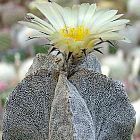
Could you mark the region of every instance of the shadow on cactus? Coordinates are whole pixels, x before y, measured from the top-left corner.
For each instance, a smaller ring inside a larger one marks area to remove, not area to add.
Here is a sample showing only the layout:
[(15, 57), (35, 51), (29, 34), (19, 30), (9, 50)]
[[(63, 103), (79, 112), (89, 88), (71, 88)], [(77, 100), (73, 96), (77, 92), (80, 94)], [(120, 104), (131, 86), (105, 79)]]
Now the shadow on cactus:
[(50, 40), (51, 47), (48, 54), (37, 54), (25, 78), (19, 83), (10, 96), (6, 106), (3, 128), (3, 140), (16, 140), (20, 139), (33, 140), (90, 140), (129, 140), (133, 131), (135, 123), (135, 112), (129, 100), (122, 83), (111, 79), (101, 74), (100, 64), (94, 53), (97, 43), (108, 42), (115, 40), (120, 40), (127, 41), (126, 37), (120, 35), (118, 31), (124, 28), (129, 21), (125, 19), (119, 19), (123, 14), (117, 15), (117, 10), (108, 10), (100, 9), (94, 4), (85, 3), (80, 5), (75, 5), (72, 7), (66, 7), (64, 8), (53, 2), (45, 2), (41, 3), (34, 3), (35, 6), (44, 14), (48, 21), (48, 22), (39, 18), (32, 14), (27, 14), (27, 21), (21, 21), (20, 23), (34, 29), (38, 30), (38, 34), (32, 36), (29, 38), (45, 38)]

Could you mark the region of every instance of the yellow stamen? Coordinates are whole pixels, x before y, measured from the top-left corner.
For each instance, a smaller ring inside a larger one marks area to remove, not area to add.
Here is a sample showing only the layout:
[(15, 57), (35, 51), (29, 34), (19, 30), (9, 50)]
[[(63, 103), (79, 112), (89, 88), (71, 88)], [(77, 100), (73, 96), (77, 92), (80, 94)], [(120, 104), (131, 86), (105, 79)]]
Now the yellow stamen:
[(59, 32), (63, 37), (73, 39), (75, 41), (81, 41), (85, 39), (89, 34), (90, 36), (90, 30), (89, 29), (84, 27), (85, 26), (77, 26), (79, 27), (69, 28), (71, 27), (66, 27), (60, 30), (60, 32)]

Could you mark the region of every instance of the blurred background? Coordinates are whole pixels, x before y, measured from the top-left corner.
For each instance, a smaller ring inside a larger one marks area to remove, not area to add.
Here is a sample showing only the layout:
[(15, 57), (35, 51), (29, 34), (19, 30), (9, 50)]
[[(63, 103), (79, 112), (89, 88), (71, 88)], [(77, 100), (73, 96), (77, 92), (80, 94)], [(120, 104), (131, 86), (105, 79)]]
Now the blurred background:
[[(37, 53), (47, 53), (48, 47), (44, 45), (48, 40), (42, 40), (36, 39), (27, 41), (29, 36), (34, 30), (22, 26), (16, 23), (20, 20), (23, 20), (27, 12), (30, 12), (40, 17), (42, 17), (41, 13), (36, 9), (34, 8), (31, 0), (0, 0), (0, 133), (1, 135), (2, 117), (6, 100), (8, 96), (17, 84), (19, 82), (24, 78), (27, 71), (31, 64), (34, 57)], [(95, 54), (101, 62), (102, 66), (102, 73), (116, 80), (120, 80), (124, 83), (126, 90), (135, 109), (137, 114), (136, 115), (137, 122), (136, 123), (136, 127), (133, 138), (135, 140), (140, 140), (140, 79), (140, 0), (53, 0), (63, 6), (69, 6), (73, 4), (77, 4), (86, 2), (91, 3), (97, 2), (98, 6), (103, 8), (118, 9), (120, 14), (121, 13), (125, 14), (124, 18), (127, 18), (131, 20), (130, 25), (127, 26), (126, 29), (122, 30), (121, 33), (127, 36), (131, 40), (130, 44), (119, 42), (115, 43), (116, 49), (112, 47), (106, 43), (100, 45), (103, 46), (102, 52), (104, 53), (103, 55), (95, 52)], [(36, 1), (46, 1), (44, 0), (33, 0)]]

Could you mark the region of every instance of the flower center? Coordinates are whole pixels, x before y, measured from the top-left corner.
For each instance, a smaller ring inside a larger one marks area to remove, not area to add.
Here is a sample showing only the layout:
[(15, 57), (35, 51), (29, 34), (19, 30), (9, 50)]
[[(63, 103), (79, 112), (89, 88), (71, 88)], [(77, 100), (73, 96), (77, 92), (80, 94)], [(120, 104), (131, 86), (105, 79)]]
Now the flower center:
[(79, 26), (75, 27), (72, 27), (74, 28), (68, 27), (66, 27), (60, 30), (60, 33), (63, 37), (73, 39), (75, 41), (81, 41), (85, 39), (85, 36), (86, 38), (89, 34), (90, 36), (90, 30), (89, 29), (84, 27), (85, 26)]

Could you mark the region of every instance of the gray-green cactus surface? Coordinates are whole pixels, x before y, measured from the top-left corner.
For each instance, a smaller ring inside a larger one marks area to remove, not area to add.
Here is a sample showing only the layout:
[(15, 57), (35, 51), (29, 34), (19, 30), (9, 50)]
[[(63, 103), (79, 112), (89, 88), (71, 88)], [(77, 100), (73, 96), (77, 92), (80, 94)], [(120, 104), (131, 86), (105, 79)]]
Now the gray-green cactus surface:
[(5, 111), (3, 127), (3, 140), (129, 140), (133, 131), (135, 122), (135, 111), (131, 105), (126, 93), (122, 84), (111, 79), (101, 74), (100, 64), (99, 63), (95, 56), (91, 53), (84, 59), (80, 60), (77, 62), (68, 64), (68, 66), (65, 72), (61, 70), (62, 65), (59, 62), (57, 56), (53, 55), (46, 55), (38, 54), (35, 58), (33, 63), (26, 76), (17, 86), (11, 94), (8, 99)]

